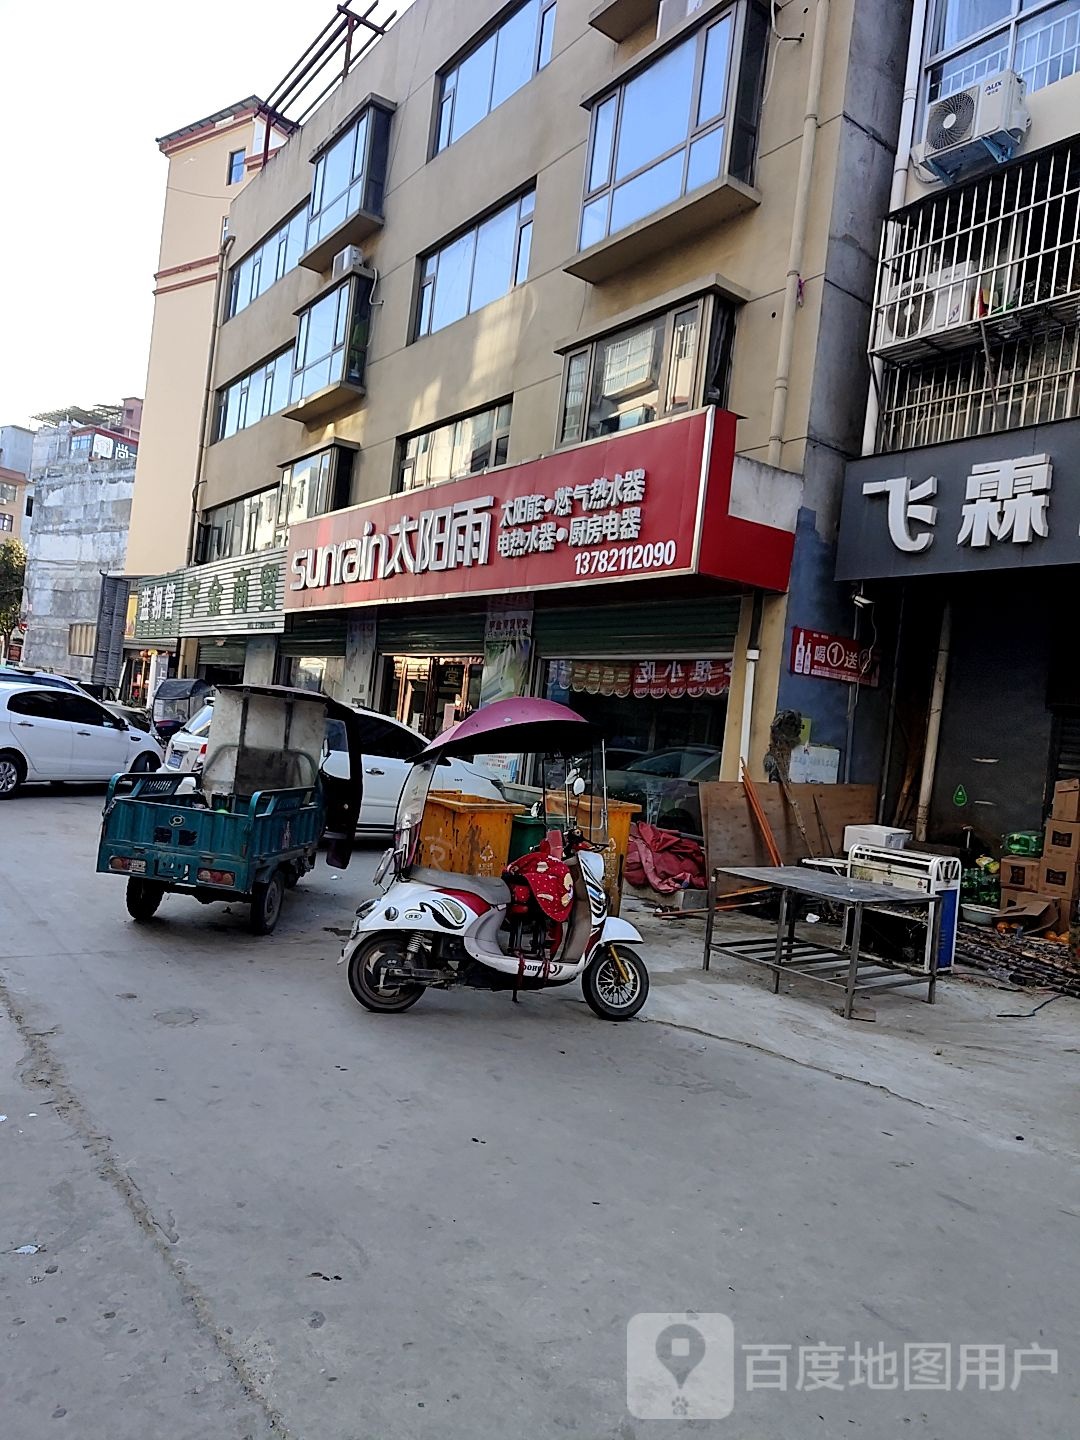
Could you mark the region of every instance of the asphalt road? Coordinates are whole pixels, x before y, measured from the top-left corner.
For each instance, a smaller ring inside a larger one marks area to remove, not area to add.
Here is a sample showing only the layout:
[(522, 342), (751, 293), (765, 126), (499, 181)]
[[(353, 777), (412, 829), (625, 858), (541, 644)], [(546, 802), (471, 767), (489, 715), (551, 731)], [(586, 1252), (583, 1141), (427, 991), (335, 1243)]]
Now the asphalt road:
[[(723, 1312), (735, 1323), (735, 1413), (690, 1427), (705, 1435), (1057, 1440), (1076, 1431), (1079, 1207), (1075, 1172), (1018, 1141), (992, 1142), (924, 1108), (859, 1084), (666, 1025), (600, 1023), (574, 995), (430, 995), (404, 1017), (371, 1017), (353, 1002), (336, 961), (352, 909), (369, 892), (375, 849), (339, 877), (321, 865), (291, 896), (275, 937), (249, 937), (242, 913), (170, 896), (149, 927), (127, 920), (122, 881), (93, 872), (100, 793), (32, 791), (0, 806), (0, 1258), (0, 1430), (5, 1440), (226, 1440), (270, 1436), (333, 1440), (653, 1437), (684, 1432), (687, 1423), (634, 1418), (626, 1404), (627, 1324), (637, 1312)], [(888, 1353), (935, 1343), (951, 1346), (951, 1388), (905, 1389), (902, 1359), (895, 1389), (851, 1385), (851, 1351), (882, 1344)], [(747, 1344), (789, 1346), (786, 1389), (746, 1389)], [(991, 1366), (960, 1388), (961, 1345), (1008, 1347), (1003, 1391)], [(1058, 1349), (1060, 1374), (1028, 1374), (1011, 1390), (1015, 1346)], [(724, 1372), (715, 1344), (677, 1399)], [(840, 1371), (805, 1353), (799, 1389), (799, 1347), (843, 1347)], [(649, 1337), (635, 1364), (656, 1365)]]

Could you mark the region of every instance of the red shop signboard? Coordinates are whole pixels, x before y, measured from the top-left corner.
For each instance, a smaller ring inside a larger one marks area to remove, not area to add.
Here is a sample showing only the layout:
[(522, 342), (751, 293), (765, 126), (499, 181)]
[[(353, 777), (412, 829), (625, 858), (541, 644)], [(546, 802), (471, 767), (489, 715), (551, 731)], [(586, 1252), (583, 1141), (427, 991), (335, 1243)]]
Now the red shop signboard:
[(550, 680), (563, 690), (580, 693), (612, 695), (625, 699), (631, 695), (638, 699), (719, 696), (729, 692), (733, 662), (719, 659), (678, 660), (652, 660), (636, 662), (565, 660), (551, 662)]
[(285, 605), (288, 611), (534, 591), (654, 577), (699, 574), (780, 591), (787, 585), (793, 538), (787, 531), (730, 512), (736, 419), (730, 412), (709, 409), (525, 462), (335, 512), (291, 527)]
[(870, 647), (861, 646), (857, 640), (801, 627), (793, 627), (791, 644), (790, 669), (793, 674), (878, 687), (880, 679), (880, 659), (878, 653)]

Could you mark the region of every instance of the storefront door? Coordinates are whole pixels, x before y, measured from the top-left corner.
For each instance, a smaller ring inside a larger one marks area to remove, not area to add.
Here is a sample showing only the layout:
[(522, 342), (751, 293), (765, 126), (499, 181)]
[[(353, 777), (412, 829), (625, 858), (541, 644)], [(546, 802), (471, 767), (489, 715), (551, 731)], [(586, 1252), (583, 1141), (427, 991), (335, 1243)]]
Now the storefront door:
[(385, 661), (383, 701), (380, 708), (429, 738), (433, 738), (449, 725), (470, 713), (479, 705), (483, 663), (483, 656), (386, 656)]

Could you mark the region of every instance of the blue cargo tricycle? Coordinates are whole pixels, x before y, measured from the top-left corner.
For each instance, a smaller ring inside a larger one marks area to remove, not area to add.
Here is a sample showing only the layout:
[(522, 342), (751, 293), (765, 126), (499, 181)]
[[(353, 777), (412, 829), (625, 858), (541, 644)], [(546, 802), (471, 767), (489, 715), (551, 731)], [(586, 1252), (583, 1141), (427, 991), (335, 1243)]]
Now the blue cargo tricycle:
[(320, 693), (275, 686), (219, 686), (202, 770), (192, 775), (165, 773), (116, 775), (110, 783), (103, 815), (97, 870), (127, 877), (127, 911), (137, 923), (151, 920), (167, 891), (189, 894), (202, 903), (239, 900), (249, 904), (249, 927), (255, 934), (270, 934), (279, 918), (285, 889), (293, 887), (315, 864), (320, 838), (330, 836), (327, 863), (341, 867), (348, 864), (360, 805), (362, 781), (341, 780), (321, 772), (327, 718), (343, 721), (350, 751), (350, 775), (362, 777), (361, 745), (356, 712)]

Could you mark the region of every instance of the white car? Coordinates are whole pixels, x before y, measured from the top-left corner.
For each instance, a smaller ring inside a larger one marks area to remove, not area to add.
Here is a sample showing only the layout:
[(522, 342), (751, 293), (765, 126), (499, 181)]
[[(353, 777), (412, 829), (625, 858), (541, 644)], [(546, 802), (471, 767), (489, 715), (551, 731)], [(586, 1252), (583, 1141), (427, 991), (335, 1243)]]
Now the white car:
[[(399, 799), (413, 759), (428, 742), (424, 736), (395, 719), (371, 710), (354, 707), (360, 719), (364, 755), (363, 794), (357, 829), (389, 831), (393, 828)], [(503, 799), (501, 787), (495, 777), (478, 765), (458, 759), (440, 762), (436, 789), (457, 791), (490, 799)], [(344, 726), (341, 721), (329, 720), (327, 724), (327, 745), (322, 768), (327, 774), (342, 778), (349, 777), (349, 760)]]
[(164, 769), (189, 773), (200, 769), (205, 758), (209, 728), (213, 713), (212, 699), (206, 703), (178, 730), (171, 737), (165, 750)]
[(131, 726), (88, 695), (56, 687), (17, 682), (0, 682), (0, 799), (12, 796), (24, 782), (81, 782), (110, 780), (114, 774), (158, 770), (162, 761), (162, 749), (155, 737)]

